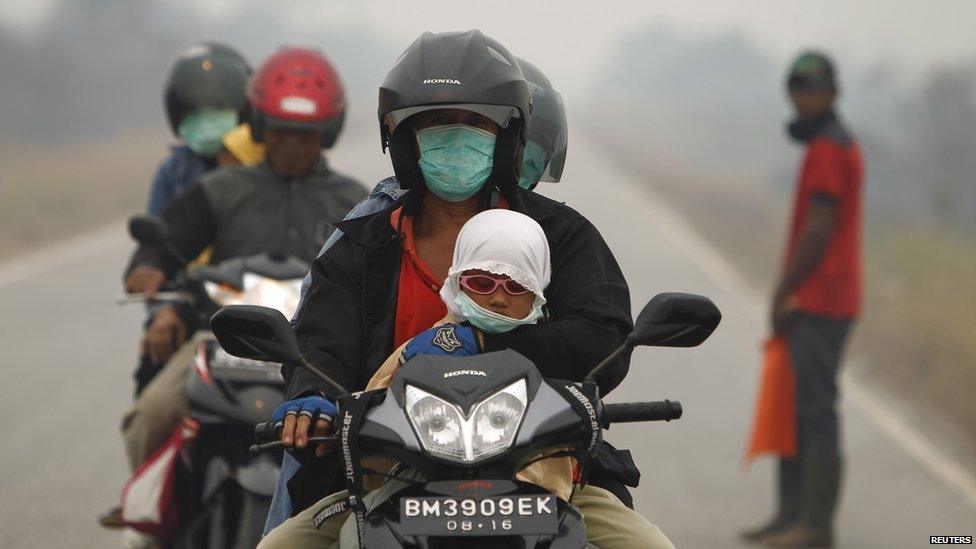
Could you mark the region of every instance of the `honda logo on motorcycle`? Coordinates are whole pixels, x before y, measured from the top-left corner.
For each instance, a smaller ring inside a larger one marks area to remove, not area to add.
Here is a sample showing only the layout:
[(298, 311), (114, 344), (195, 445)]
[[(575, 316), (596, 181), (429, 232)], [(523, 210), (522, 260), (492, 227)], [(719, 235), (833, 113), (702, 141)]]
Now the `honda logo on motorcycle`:
[(465, 375), (486, 377), (486, 372), (477, 370), (459, 370), (451, 372), (445, 373), (443, 377), (448, 378)]

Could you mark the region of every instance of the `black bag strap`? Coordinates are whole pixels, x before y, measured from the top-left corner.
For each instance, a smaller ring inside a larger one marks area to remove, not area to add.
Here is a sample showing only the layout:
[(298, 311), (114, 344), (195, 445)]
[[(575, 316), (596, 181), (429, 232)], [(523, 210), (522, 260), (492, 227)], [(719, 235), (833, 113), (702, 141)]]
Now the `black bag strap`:
[(358, 431), (366, 412), (372, 401), (372, 397), (377, 391), (351, 393), (340, 398), (341, 420), (338, 426), (339, 456), (342, 463), (348, 497), (349, 508), (353, 510), (356, 521), (358, 539), (361, 547), (365, 524), (365, 507), (362, 500), (363, 496), (363, 472), (359, 457), (358, 436)]
[(590, 462), (595, 453), (597, 446), (602, 441), (602, 433), (596, 411), (599, 400), (599, 390), (595, 383), (579, 383), (565, 380), (545, 379), (548, 384), (567, 401), (575, 412), (580, 416), (585, 432), (586, 445), (573, 453), (580, 465), (580, 484), (586, 486), (590, 467)]

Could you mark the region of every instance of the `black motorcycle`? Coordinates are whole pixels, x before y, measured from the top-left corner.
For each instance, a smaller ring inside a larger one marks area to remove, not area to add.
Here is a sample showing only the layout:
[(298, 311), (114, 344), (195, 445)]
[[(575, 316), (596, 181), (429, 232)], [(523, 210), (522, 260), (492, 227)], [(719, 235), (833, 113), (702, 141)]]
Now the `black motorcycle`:
[[(211, 320), (213, 332), (227, 352), (240, 357), (301, 365), (341, 392), (336, 437), (311, 437), (309, 443), (336, 441), (350, 498), (338, 506), (353, 509), (363, 547), (455, 547), (459, 542), (484, 547), (562, 548), (587, 546), (585, 526), (577, 509), (539, 486), (517, 480), (516, 473), (541, 454), (576, 456), (585, 466), (604, 429), (617, 422), (672, 420), (681, 417), (681, 404), (671, 401), (604, 405), (593, 377), (622, 353), (638, 345), (689, 347), (702, 343), (722, 319), (719, 311), (707, 297), (673, 293), (658, 295), (644, 308), (627, 340), (580, 383), (542, 378), (533, 363), (515, 351), (507, 350), (466, 357), (416, 356), (401, 367), (389, 389), (350, 394), (308, 363), (299, 350), (292, 328), (279, 312), (258, 306), (223, 307)], [(413, 483), (368, 510), (362, 504), (362, 459), (374, 456), (392, 457), (421, 473), (426, 482)], [(266, 442), (253, 447), (254, 453), (281, 446), (280, 442)], [(275, 431), (264, 426), (260, 430), (271, 439)]]
[[(178, 547), (253, 548), (260, 539), (280, 471), (280, 458), (269, 455), (251, 456), (248, 446), (254, 424), (265, 420), (283, 400), (283, 382), (278, 365), (238, 357), (227, 353), (206, 329), (211, 315), (222, 306), (237, 304), (261, 305), (291, 315), (299, 302), (301, 282), (308, 270), (308, 263), (292, 258), (260, 254), (252, 256), (229, 259), (215, 265), (200, 265), (183, 269), (154, 299), (178, 302), (200, 329), (186, 345), (196, 346), (193, 363), (187, 378), (186, 391), (189, 412), (182, 423), (192, 431), (192, 438), (183, 450), (176, 492), (180, 502), (180, 533), (174, 545)], [(166, 226), (157, 218), (138, 216), (130, 220), (130, 232), (136, 240), (161, 247), (186, 263), (171, 244)], [(120, 297), (119, 302), (145, 302), (145, 295), (129, 294)]]

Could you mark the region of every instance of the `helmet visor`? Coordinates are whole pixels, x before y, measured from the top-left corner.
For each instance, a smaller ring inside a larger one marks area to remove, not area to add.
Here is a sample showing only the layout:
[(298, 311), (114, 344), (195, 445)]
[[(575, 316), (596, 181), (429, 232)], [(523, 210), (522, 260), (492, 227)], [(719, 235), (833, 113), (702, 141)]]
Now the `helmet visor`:
[(477, 113), (493, 121), (501, 128), (506, 128), (513, 118), (520, 118), (520, 113), (517, 108), (509, 106), (478, 104), (439, 104), (410, 107), (392, 111), (383, 115), (383, 122), (389, 134), (393, 134), (400, 124), (416, 114), (437, 110), (445, 110), (454, 109)]

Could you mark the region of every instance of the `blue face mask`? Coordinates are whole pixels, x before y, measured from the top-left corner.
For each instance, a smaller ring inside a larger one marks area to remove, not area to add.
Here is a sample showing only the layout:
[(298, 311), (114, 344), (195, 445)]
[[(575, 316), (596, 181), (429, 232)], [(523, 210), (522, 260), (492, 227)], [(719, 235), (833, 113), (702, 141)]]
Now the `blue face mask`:
[(483, 308), (476, 304), (464, 291), (459, 291), (455, 299), (455, 304), (463, 317), (474, 326), (486, 333), (494, 334), (507, 332), (519, 326), (536, 323), (542, 316), (541, 306), (535, 303), (529, 314), (524, 319), (514, 319)]
[(519, 181), (519, 186), (527, 190), (531, 189), (535, 184), (539, 182), (548, 164), (548, 159), (545, 151), (535, 142), (529, 141), (526, 145), (524, 150), (521, 174)]
[(462, 123), (427, 128), (417, 132), (417, 141), (420, 152), (419, 166), (429, 190), (442, 199), (449, 202), (459, 202), (470, 198), (479, 192), (491, 174), (496, 136), (488, 132)]
[(182, 120), (177, 129), (178, 134), (192, 151), (201, 156), (210, 157), (216, 156), (222, 147), (221, 138), (238, 124), (238, 113), (232, 109), (217, 110), (205, 109), (193, 113), (187, 116)]

